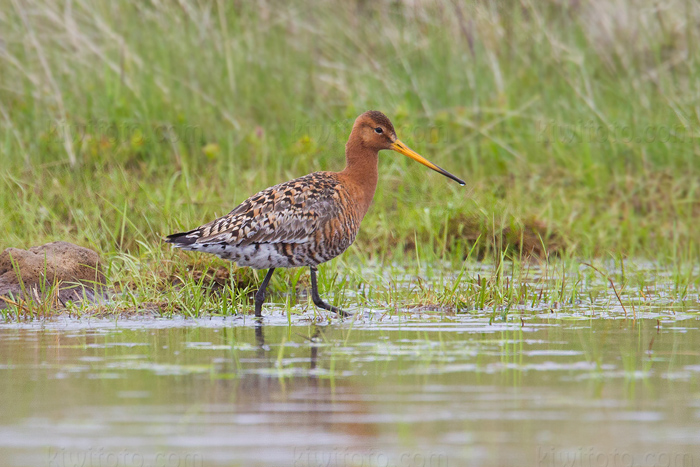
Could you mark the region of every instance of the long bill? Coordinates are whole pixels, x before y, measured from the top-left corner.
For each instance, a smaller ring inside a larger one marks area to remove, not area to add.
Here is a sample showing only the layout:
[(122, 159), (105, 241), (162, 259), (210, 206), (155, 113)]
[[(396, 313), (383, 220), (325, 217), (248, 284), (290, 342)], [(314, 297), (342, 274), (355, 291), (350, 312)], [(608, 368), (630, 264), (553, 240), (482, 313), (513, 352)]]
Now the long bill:
[(409, 148), (399, 140), (397, 140), (391, 145), (391, 149), (404, 155), (455, 181), (464, 187), (465, 182), (443, 169), (429, 161), (414, 151)]

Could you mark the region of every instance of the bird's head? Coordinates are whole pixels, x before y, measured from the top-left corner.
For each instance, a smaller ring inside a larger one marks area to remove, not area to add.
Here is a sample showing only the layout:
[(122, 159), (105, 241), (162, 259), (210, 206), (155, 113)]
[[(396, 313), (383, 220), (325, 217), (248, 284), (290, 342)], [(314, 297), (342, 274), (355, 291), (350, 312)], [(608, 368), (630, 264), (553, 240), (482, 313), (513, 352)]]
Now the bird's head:
[(429, 161), (411, 149), (398, 139), (394, 128), (390, 120), (382, 113), (378, 111), (367, 111), (359, 116), (354, 122), (351, 138), (358, 138), (361, 146), (375, 151), (384, 150), (392, 150), (400, 153), (428, 167), (457, 182), (463, 186), (465, 182)]

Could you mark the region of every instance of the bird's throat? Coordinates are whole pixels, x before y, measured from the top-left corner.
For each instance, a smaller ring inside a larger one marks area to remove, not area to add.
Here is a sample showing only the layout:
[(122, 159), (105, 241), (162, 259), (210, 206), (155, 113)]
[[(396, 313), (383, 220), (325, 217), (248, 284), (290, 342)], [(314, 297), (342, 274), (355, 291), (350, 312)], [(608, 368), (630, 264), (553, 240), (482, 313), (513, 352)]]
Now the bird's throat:
[(351, 193), (357, 201), (357, 208), (361, 219), (365, 215), (372, 201), (376, 189), (378, 178), (378, 151), (352, 144), (350, 141), (346, 146), (346, 168), (338, 174), (347, 181), (347, 187), (355, 193)]

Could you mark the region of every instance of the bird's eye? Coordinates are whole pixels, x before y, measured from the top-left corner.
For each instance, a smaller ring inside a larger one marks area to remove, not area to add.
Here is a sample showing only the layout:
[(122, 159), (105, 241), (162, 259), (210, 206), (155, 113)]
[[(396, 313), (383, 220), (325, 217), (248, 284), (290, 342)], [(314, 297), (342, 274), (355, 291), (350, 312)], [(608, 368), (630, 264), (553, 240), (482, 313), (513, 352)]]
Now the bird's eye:
[(378, 134), (382, 134), (383, 132), (382, 128), (380, 127), (378, 127), (373, 130)]

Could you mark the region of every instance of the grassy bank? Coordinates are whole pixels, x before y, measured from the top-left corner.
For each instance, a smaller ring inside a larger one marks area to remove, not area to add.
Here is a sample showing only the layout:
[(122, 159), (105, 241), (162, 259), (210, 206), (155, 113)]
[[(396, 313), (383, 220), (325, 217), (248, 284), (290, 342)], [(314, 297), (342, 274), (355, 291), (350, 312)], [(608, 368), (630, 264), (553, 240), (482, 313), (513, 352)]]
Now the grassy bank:
[(539, 2), (304, 2), (143, 2), (0, 0), (0, 158), (0, 224), (4, 229), (0, 248), (29, 246), (60, 239), (92, 247), (112, 262), (115, 281), (156, 284), (161, 274), (182, 273), (209, 260), (172, 252), (159, 241), (167, 233), (199, 224), (225, 212), (259, 189), (316, 170), (341, 170), (345, 140), (355, 116), (367, 109), (383, 110), (394, 122), (400, 137), (414, 149), (469, 182), (464, 189), (395, 154), (382, 155), (380, 185), (357, 242), (342, 259), (350, 263), (448, 260), (457, 268), (465, 257), (495, 259), (532, 250), (542, 258), (554, 253), (569, 258), (643, 257), (666, 264), (693, 263), (698, 257), (696, 225), (700, 216), (700, 102), (698, 49), (700, 6), (689, 0), (679, 0), (663, 5), (651, 1)]

